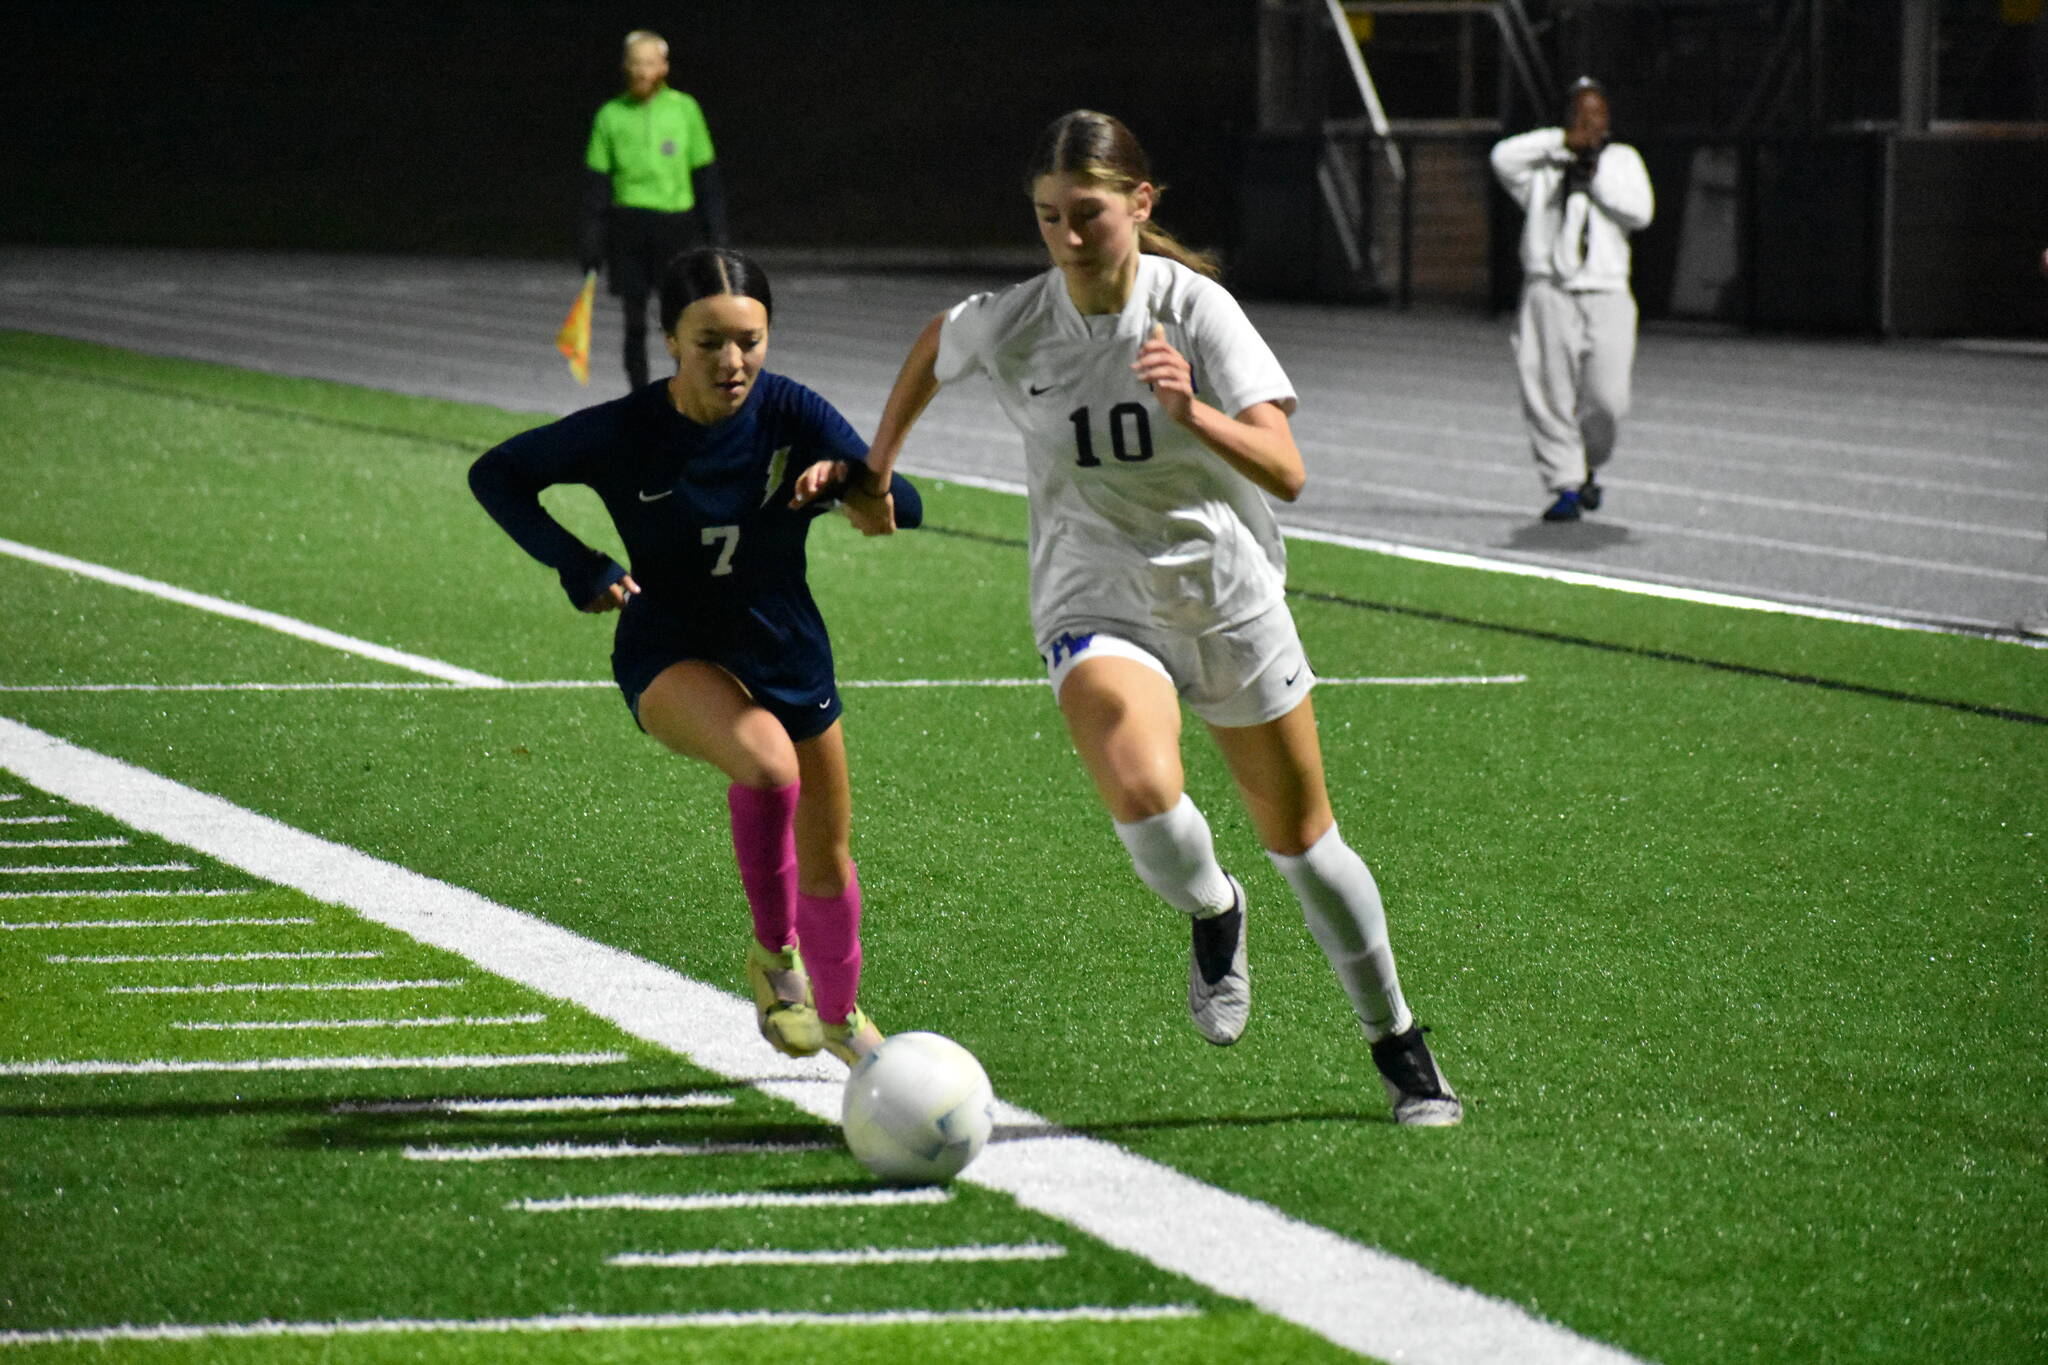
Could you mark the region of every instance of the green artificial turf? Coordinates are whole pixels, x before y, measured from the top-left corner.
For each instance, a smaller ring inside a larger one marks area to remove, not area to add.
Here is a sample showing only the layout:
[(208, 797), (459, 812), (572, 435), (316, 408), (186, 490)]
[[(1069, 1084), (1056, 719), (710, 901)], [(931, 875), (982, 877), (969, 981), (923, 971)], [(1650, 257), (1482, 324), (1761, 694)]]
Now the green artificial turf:
[[(2020, 1360), (2046, 1352), (2042, 1072), (2048, 661), (2010, 644), (1710, 607), (1296, 544), (1293, 608), (1323, 676), (1527, 675), (1510, 686), (1320, 688), (1315, 699), (1339, 822), (1380, 878), (1408, 991), (1471, 1115), (1453, 1132), (1397, 1130), (1333, 979), (1192, 720), (1188, 784), (1252, 899), (1257, 1012), (1241, 1045), (1208, 1048), (1184, 1020), (1185, 928), (1134, 879), (1043, 688), (846, 689), (857, 855), (867, 899), (863, 1002), (886, 1028), (936, 1028), (974, 1049), (1007, 1099), (1662, 1362)], [(577, 614), (471, 502), (461, 475), (472, 454), (536, 418), (0, 335), (1, 451), (28, 476), (0, 510), (0, 536), (248, 604), (510, 680), (606, 679), (609, 623)], [(335, 1116), (335, 1099), (418, 1092), (421, 1079), (369, 1075), (0, 1079), (9, 1227), (0, 1330), (122, 1322), (670, 1311), (677, 1301), (595, 1265), (623, 1234), (595, 1223), (536, 1232), (502, 1210), (504, 1171), (418, 1167), (390, 1150), (419, 1127)], [(723, 778), (660, 753), (607, 687), (578, 691), (0, 692), (1, 713), (738, 992), (745, 917), (724, 833)], [(849, 1215), (830, 1239), (1064, 1240), (1065, 1262), (882, 1271), (860, 1281), (859, 1307), (973, 1303), (1196, 1303), (1202, 1324), (837, 1329), (802, 1349), (897, 1358), (1307, 1358), (1317, 1340), (968, 1187), (951, 1206)], [(1032, 677), (1019, 500), (931, 481), (927, 531), (867, 542), (829, 518), (812, 535), (811, 571), (846, 682)], [(0, 557), (1, 684), (404, 681), (400, 670), (114, 587)], [(605, 1339), (448, 1337), (110, 1347), (137, 1360), (753, 1358), (787, 1349), (773, 1329), (610, 1335)], [(161, 1003), (118, 1015), (5, 935), (4, 1059), (151, 1055), (172, 1013)], [(487, 1123), (528, 1133), (832, 1132), (743, 1088), (733, 1110)], [(326, 906), (289, 941), (369, 943), (409, 975), (467, 975), (479, 1014), (534, 1008), (531, 995)], [(627, 1050), (606, 1089), (707, 1087), (710, 1077), (551, 1001), (546, 1047)], [(718, 1305), (852, 1308), (850, 1271), (691, 1291)], [(857, 1183), (850, 1157), (741, 1157), (704, 1178), (737, 1186)], [(592, 1090), (589, 1077), (507, 1071), (432, 1078), (440, 1093)], [(553, 502), (592, 541), (607, 542), (594, 501), (566, 491)], [(758, 1213), (725, 1225), (726, 1239), (801, 1235)]]

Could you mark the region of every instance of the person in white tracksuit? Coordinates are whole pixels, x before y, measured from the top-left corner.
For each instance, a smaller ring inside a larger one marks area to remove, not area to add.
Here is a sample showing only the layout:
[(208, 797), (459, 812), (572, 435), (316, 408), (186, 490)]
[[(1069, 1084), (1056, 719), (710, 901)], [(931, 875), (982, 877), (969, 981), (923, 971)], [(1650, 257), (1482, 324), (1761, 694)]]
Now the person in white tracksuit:
[(1603, 491), (1596, 477), (1612, 454), (1620, 422), (1629, 408), (1638, 311), (1630, 289), (1630, 235), (1649, 225), (1654, 213), (1654, 196), (1643, 161), (1634, 148), (1609, 140), (1609, 103), (1599, 82), (1582, 77), (1568, 90), (1566, 126), (1541, 128), (1504, 139), (1490, 151), (1494, 173), (1525, 215), (1519, 250), (1524, 282), (1514, 341), (1523, 404), (1536, 466), (1552, 501), (1542, 515), (1546, 521), (1570, 521), (1600, 507)]

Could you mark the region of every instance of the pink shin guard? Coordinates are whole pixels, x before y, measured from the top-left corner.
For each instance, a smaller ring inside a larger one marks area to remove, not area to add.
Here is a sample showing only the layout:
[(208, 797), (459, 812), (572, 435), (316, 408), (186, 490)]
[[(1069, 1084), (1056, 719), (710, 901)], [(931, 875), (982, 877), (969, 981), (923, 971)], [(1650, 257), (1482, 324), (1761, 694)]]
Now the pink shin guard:
[(734, 850), (743, 887), (751, 911), (755, 936), (764, 948), (777, 952), (797, 940), (796, 891), (796, 862), (793, 825), (800, 785), (796, 784), (762, 790), (734, 784), (727, 791)]
[(829, 1025), (846, 1021), (856, 1001), (862, 960), (859, 932), (862, 904), (857, 872), (852, 872), (845, 891), (833, 896), (796, 895), (796, 916), (806, 969), (809, 973), (819, 1017)]

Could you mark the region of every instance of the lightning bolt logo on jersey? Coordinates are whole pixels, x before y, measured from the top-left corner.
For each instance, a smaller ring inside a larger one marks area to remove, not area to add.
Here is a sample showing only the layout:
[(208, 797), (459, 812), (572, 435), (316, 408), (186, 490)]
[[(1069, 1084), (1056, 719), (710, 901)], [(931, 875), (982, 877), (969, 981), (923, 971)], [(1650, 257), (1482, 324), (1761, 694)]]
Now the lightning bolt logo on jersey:
[(974, 296), (949, 311), (942, 326), (935, 374), (943, 384), (979, 370), (988, 376), (1000, 406), (1024, 436), (1031, 497), (1032, 611), (1041, 653), (1057, 617), (1077, 617), (1201, 631), (1233, 625), (1262, 613), (1283, 598), (1285, 561), (1281, 538), (1264, 494), (1168, 416), (1130, 367), (1155, 322), (1190, 363), (1202, 400), (1232, 416), (1268, 400), (1292, 412), (1296, 396), (1280, 365), (1226, 289), (1173, 261), (1141, 255), (1131, 297), (1119, 315), (1081, 315), (1056, 268), (1009, 289)]

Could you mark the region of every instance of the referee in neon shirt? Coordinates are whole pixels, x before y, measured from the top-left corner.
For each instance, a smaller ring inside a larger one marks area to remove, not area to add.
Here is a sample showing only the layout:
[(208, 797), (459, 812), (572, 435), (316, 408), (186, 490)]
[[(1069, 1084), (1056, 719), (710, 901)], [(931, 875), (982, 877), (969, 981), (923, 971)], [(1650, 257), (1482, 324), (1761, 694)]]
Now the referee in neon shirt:
[(636, 30), (625, 36), (623, 62), (626, 90), (597, 110), (586, 155), (586, 183), (577, 236), (580, 263), (585, 273), (606, 266), (609, 292), (621, 299), (624, 315), (624, 361), (629, 384), (636, 389), (648, 384), (647, 325), (649, 303), (667, 262), (681, 252), (704, 244), (723, 245), (726, 240), (724, 199), (710, 135), (700, 106), (690, 95), (668, 87), (668, 42), (653, 31)]

